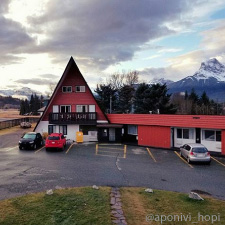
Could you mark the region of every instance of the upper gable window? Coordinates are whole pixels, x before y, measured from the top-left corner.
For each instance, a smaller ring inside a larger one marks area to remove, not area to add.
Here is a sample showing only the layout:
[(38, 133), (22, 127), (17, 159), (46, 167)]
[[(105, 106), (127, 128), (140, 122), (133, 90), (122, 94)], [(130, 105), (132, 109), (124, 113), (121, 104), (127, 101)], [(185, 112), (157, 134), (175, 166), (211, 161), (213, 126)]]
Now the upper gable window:
[(85, 92), (85, 86), (76, 86), (75, 89), (76, 92)]
[(65, 93), (72, 92), (72, 86), (63, 86), (62, 88), (62, 92)]

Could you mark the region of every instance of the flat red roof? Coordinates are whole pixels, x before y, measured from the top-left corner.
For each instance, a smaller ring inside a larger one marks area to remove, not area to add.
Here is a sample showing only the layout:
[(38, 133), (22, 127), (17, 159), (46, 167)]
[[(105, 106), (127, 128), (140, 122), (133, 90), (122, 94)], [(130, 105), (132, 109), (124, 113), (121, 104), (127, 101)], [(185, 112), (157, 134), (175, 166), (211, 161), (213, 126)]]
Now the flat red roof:
[(110, 123), (121, 124), (145, 125), (161, 126), (178, 127), (184, 127), (203, 128), (224, 129), (225, 129), (225, 116), (203, 115), (178, 115), (156, 114), (107, 114), (108, 120), (109, 118)]

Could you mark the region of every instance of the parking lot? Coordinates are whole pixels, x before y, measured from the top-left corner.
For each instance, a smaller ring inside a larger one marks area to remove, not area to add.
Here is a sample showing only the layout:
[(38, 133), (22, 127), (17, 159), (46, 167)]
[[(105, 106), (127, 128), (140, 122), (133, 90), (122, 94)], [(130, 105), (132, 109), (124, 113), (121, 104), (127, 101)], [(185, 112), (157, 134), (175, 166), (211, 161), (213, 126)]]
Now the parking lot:
[(212, 161), (211, 165), (197, 164), (189, 165), (177, 155), (175, 151), (141, 147), (137, 146), (111, 145), (106, 145), (91, 143), (87, 143), (79, 144), (73, 143), (67, 146), (65, 150), (60, 152), (56, 151), (46, 151), (44, 147), (34, 150), (18, 150), (18, 146), (7, 147), (0, 150), (0, 199), (3, 199), (28, 193), (64, 187), (85, 186), (99, 185), (100, 186), (139, 186), (183, 192), (197, 191), (201, 193), (206, 193), (220, 199), (225, 199), (224, 187), (225, 185), (225, 158), (217, 158)]

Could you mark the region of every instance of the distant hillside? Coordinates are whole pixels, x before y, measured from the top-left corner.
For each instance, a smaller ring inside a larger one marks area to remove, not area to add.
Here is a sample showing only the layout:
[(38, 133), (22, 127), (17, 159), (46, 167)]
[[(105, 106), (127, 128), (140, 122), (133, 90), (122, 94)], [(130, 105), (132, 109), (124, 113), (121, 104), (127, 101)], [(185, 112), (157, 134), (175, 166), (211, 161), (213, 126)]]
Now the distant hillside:
[(12, 98), (11, 96), (1, 96), (0, 94), (0, 108), (19, 108), (20, 106), (20, 99), (16, 98)]

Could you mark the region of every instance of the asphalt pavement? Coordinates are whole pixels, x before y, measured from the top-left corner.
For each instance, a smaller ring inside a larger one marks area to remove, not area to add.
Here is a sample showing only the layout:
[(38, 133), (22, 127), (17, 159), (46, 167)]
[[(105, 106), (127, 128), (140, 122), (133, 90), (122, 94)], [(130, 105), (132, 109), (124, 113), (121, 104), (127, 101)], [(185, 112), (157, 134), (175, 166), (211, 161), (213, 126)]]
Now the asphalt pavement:
[(127, 186), (133, 186), (153, 188), (188, 193), (193, 190), (198, 192), (207, 194), (220, 199), (225, 199), (225, 194), (224, 190), (225, 182), (225, 158), (217, 158), (221, 164), (212, 159), (211, 165), (197, 164), (190, 166), (181, 159), (178, 156), (174, 151), (170, 150), (155, 149), (135, 146), (113, 145), (96, 145), (95, 143), (89, 144), (85, 143), (68, 146), (63, 152), (53, 151), (46, 151), (44, 147), (36, 150), (19, 150), (17, 144), (12, 146), (8, 146), (0, 149), (0, 199), (4, 199), (29, 193), (44, 191), (51, 189), (70, 187), (89, 186), (95, 185), (100, 186), (120, 187)]

